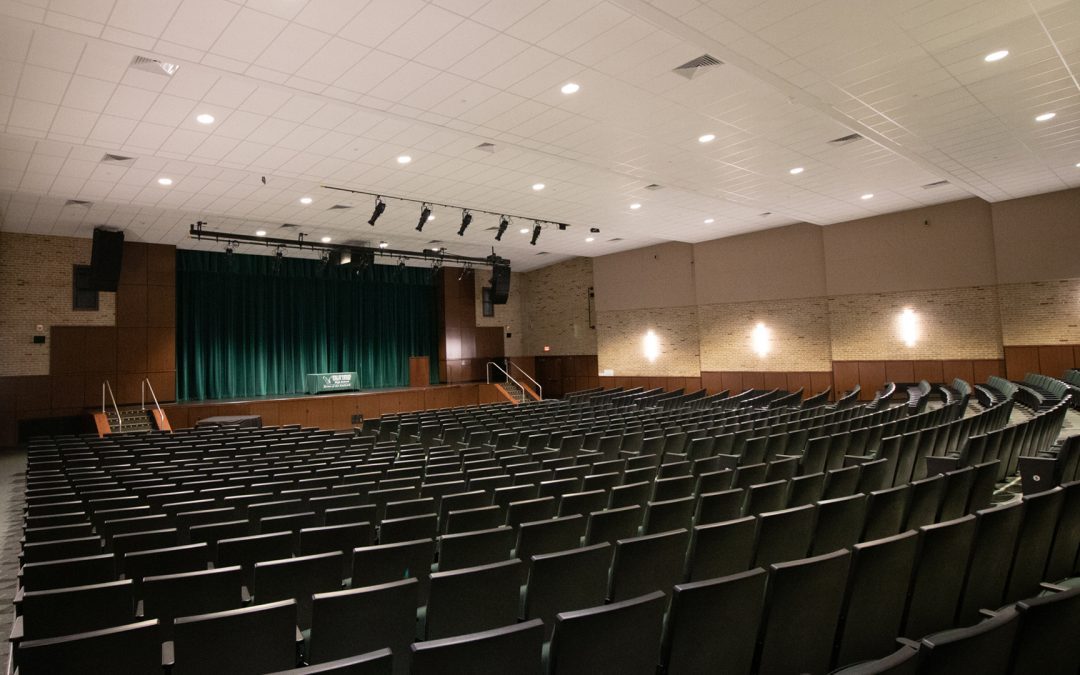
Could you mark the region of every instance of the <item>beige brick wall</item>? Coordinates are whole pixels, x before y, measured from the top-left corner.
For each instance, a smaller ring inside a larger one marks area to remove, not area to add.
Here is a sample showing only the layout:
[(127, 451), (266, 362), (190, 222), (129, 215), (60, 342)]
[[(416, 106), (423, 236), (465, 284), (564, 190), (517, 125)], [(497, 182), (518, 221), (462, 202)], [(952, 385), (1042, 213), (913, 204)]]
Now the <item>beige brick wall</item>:
[[(703, 305), (698, 307), (701, 342), (701, 371), (826, 371), (831, 369), (831, 340), (828, 302), (826, 298), (808, 298), (795, 300), (781, 300)], [(752, 332), (760, 321), (771, 331), (770, 351), (761, 357), (752, 347)]]
[(551, 347), (546, 355), (597, 355), (597, 330), (590, 326), (589, 307), (589, 291), (593, 284), (593, 260), (589, 258), (576, 258), (526, 273), (524, 311), (524, 355), (544, 355), (543, 346)]
[(1003, 341), (1007, 345), (1031, 345), (1080, 344), (1080, 278), (1053, 281), (1007, 284), (999, 287)]
[[(614, 375), (647, 376), (679, 376), (694, 377), (700, 374), (700, 344), (697, 307), (685, 307), (602, 311), (598, 313), (598, 368), (602, 372), (610, 368)], [(659, 337), (659, 357), (650, 362), (644, 354), (644, 339), (650, 329)]]
[[(72, 311), (73, 264), (90, 264), (92, 240), (0, 232), (0, 376), (27, 375), (47, 375), (49, 371), (50, 325), (79, 325), (110, 326), (115, 324), (115, 293), (99, 293), (99, 311)], [(38, 324), (44, 326), (47, 344), (41, 345), (31, 343)]]
[[(482, 289), (489, 284), (490, 275), (486, 269), (473, 274), (475, 281), (475, 300), (476, 326), (481, 327), (502, 327), (504, 331), (504, 355), (509, 356), (526, 356), (524, 340), (525, 331), (524, 320), (524, 300), (527, 295), (528, 277), (523, 273), (512, 273), (510, 291), (506, 305), (494, 305), (494, 317), (483, 317)], [(506, 333), (511, 334), (510, 338), (505, 337)]]
[[(1003, 358), (997, 286), (977, 286), (973, 287), (937, 290), (847, 295), (828, 298), (832, 339), (832, 356), (833, 360), (984, 359)], [(913, 348), (906, 346), (900, 335), (899, 317), (904, 308), (911, 308), (917, 315), (920, 336)]]

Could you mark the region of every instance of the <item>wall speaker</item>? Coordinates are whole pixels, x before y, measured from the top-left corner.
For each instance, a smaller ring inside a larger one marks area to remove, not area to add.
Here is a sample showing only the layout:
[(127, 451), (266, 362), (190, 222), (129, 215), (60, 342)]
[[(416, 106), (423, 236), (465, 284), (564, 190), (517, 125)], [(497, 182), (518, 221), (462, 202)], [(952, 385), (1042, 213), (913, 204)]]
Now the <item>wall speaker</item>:
[(509, 265), (495, 263), (492, 269), (492, 277), (490, 281), (492, 303), (497, 305), (506, 304), (510, 290), (511, 269)]
[(95, 229), (93, 235), (93, 242), (89, 280), (90, 287), (94, 290), (116, 292), (121, 271), (124, 236), (122, 231), (109, 231), (101, 229)]

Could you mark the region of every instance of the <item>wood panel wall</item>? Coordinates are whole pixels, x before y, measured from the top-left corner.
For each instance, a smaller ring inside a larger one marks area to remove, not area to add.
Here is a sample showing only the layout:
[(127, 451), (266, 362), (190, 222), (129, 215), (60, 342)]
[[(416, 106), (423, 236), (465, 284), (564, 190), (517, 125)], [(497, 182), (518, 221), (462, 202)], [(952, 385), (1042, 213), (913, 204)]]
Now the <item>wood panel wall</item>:
[(138, 404), (141, 397), (141, 381), (148, 377), (160, 402), (175, 401), (175, 247), (125, 241), (120, 281), (116, 295), (116, 326), (51, 326), (49, 331), (50, 349), (50, 370), (47, 376), (0, 377), (0, 447), (15, 445), (19, 420), (82, 415), (88, 408), (101, 406), (101, 382), (109, 379), (118, 404)]
[(992, 375), (1004, 376), (1005, 370), (1005, 359), (978, 359), (970, 360), (833, 361), (833, 374), (835, 393), (841, 394), (854, 388), (856, 384), (861, 386), (860, 399), (869, 401), (885, 382), (910, 383), (925, 380), (933, 383), (940, 382), (949, 383), (955, 378), (961, 378), (973, 384), (984, 383)]
[(1011, 380), (1022, 380), (1027, 373), (1038, 373), (1061, 379), (1066, 369), (1080, 368), (1080, 345), (1017, 345), (1019, 346), (1004, 346), (1007, 378)]
[(829, 372), (798, 371), (798, 372), (703, 371), (701, 375), (702, 383), (710, 395), (727, 389), (733, 395), (748, 389), (782, 389), (794, 392), (802, 387), (805, 398), (832, 386), (833, 374)]
[[(580, 355), (550, 356), (538, 355), (533, 358), (535, 372), (532, 374), (542, 387), (544, 398), (556, 398), (571, 392), (603, 386), (617, 386), (602, 383), (598, 375), (598, 361), (596, 355)], [(609, 381), (614, 378), (604, 378)]]
[(474, 279), (471, 275), (459, 281), (460, 271), (456, 269), (441, 268), (438, 276), (439, 348), (438, 360), (440, 381), (446, 383), (486, 381), (486, 365), (489, 361), (501, 359), (504, 354), (502, 327), (476, 327)]

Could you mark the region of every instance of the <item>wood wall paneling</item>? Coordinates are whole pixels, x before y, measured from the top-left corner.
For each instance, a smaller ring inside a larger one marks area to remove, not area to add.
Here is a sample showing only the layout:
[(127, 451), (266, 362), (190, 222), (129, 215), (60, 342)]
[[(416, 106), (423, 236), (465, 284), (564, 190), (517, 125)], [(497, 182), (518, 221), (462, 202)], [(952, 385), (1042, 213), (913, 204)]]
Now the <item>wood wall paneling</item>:
[(85, 336), (85, 328), (80, 326), (52, 326), (50, 330), (50, 374), (64, 375), (64, 374), (84, 373), (90, 363), (86, 349)]
[(146, 285), (122, 284), (118, 287), (116, 298), (116, 326), (133, 326), (147, 327), (148, 317), (147, 306), (148, 290)]
[(146, 283), (155, 286), (175, 286), (176, 280), (176, 264), (175, 247), (164, 245), (149, 245), (147, 251), (147, 274)]
[(743, 384), (742, 372), (721, 372), (721, 390), (728, 390), (731, 396), (736, 395), (746, 389)]
[(943, 377), (942, 361), (933, 360), (921, 360), (913, 362), (914, 380), (917, 381), (925, 380), (931, 383), (941, 382)]
[(1062, 378), (1065, 371), (1075, 367), (1074, 351), (1072, 345), (1052, 345), (1038, 347), (1039, 365), (1039, 373), (1057, 378)]
[[(148, 259), (149, 248), (147, 244), (135, 242), (124, 242), (121, 264), (120, 284), (147, 285)], [(153, 248), (166, 248), (174, 251), (173, 247), (162, 247), (156, 246)]]
[(786, 374), (786, 390), (793, 392), (803, 389), (803, 398), (808, 397), (814, 393), (810, 373), (806, 372), (790, 372)]
[(947, 384), (958, 378), (964, 380), (969, 384), (973, 384), (974, 374), (973, 360), (942, 360), (942, 382)]
[(858, 361), (859, 376), (859, 380), (861, 388), (860, 395), (860, 400), (872, 400), (876, 392), (880, 390), (886, 381), (886, 369), (884, 361)]
[(811, 395), (819, 393), (829, 388), (833, 388), (831, 398), (835, 399), (836, 393), (834, 385), (833, 372), (810, 372), (811, 384), (810, 391)]
[(117, 329), (116, 356), (117, 370), (121, 373), (147, 372), (147, 366), (148, 342), (147, 329), (143, 327), (125, 327)]
[(990, 376), (997, 376), (1002, 377), (1005, 375), (1004, 370), (1004, 361), (999, 359), (972, 360), (972, 384), (983, 384), (987, 382)]
[(1035, 346), (1005, 346), (1004, 350), (1006, 366), (1006, 377), (1010, 380), (1022, 380), (1027, 372), (1039, 372), (1039, 348)]
[(763, 375), (763, 389), (770, 390), (776, 389), (781, 390), (787, 390), (788, 385), (787, 380), (787, 374), (783, 372), (765, 372)]
[(916, 381), (914, 374), (914, 362), (910, 360), (905, 360), (901, 361), (885, 361), (885, 374), (886, 380), (897, 383), (912, 382)]
[(833, 381), (835, 384), (835, 397), (839, 398), (859, 384), (859, 366), (858, 362), (852, 361), (833, 361)]
[(742, 385), (744, 389), (754, 389), (758, 390), (765, 389), (764, 380), (764, 374), (760, 372), (743, 372), (742, 377)]

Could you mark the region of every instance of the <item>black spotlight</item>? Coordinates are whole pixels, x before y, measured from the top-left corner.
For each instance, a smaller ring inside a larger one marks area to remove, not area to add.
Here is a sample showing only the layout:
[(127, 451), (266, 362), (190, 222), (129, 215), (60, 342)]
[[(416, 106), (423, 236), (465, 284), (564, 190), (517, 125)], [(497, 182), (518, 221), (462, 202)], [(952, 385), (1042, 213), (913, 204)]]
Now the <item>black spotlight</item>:
[(458, 232), (458, 236), (463, 236), (468, 226), (471, 224), (473, 216), (468, 210), (463, 210), (461, 225)]
[(431, 208), (426, 203), (422, 205), (422, 209), (421, 214), (416, 229), (418, 231), (422, 231), (424, 226), (429, 218), (431, 214)]
[(379, 217), (382, 215), (386, 208), (386, 204), (382, 201), (381, 197), (377, 197), (376, 204), (371, 217), (368, 222), (369, 225), (374, 226)]
[(534, 227), (532, 233), (530, 244), (535, 246), (540, 235), (541, 231), (541, 226), (538, 222)]
[(505, 216), (502, 216), (499, 224), (497, 232), (495, 238), (496, 241), (500, 241), (509, 226), (509, 218)]

